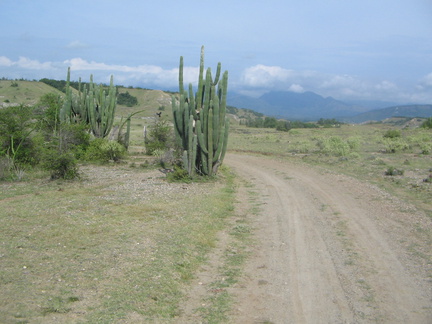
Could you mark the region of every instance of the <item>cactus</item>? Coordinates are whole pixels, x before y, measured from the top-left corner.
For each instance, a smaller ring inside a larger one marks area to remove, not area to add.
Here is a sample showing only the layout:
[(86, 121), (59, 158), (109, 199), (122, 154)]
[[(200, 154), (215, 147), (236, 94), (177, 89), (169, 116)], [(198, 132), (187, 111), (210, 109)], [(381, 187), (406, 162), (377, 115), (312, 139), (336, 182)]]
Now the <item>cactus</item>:
[(66, 91), (66, 95), (64, 103), (60, 111), (60, 121), (64, 123), (75, 123), (82, 122), (90, 125), (93, 134), (97, 137), (104, 137), (108, 136), (113, 124), (116, 105), (116, 89), (113, 83), (113, 76), (111, 76), (110, 85), (108, 93), (107, 95), (101, 84), (99, 87), (93, 83), (93, 75), (90, 76), (90, 82), (88, 88), (84, 85), (81, 89), (81, 79), (79, 79), (79, 84), (78, 95), (73, 95), (70, 85), (70, 68), (68, 68)]
[(111, 76), (108, 94), (107, 95), (102, 86), (98, 86), (93, 83), (93, 77), (91, 74), (88, 93), (87, 95), (86, 104), (89, 117), (89, 123), (95, 137), (105, 138), (110, 133), (114, 120), (116, 105), (116, 90), (113, 84), (113, 76)]
[(70, 85), (70, 68), (69, 66), (67, 76), (66, 91), (66, 95), (64, 103), (60, 111), (59, 117), (61, 122), (66, 123), (88, 123), (88, 112), (86, 106), (86, 87), (84, 86), (81, 92), (81, 78), (79, 79), (79, 83), (78, 96), (72, 94), (72, 91)]
[(205, 175), (212, 175), (217, 173), (219, 167), (222, 163), (225, 155), (228, 141), (229, 125), (229, 121), (226, 115), (226, 98), (228, 82), (228, 73), (226, 70), (220, 80), (221, 70), (221, 63), (218, 63), (215, 79), (212, 78), (211, 68), (207, 68), (205, 79), (204, 76), (204, 45), (201, 49), (198, 89), (194, 96), (191, 83), (186, 93), (183, 83), (183, 57), (180, 57), (179, 76), (179, 87), (180, 97), (178, 105), (173, 97), (173, 111), (174, 125), (176, 136), (184, 151), (183, 156), (183, 161), (184, 167), (191, 176), (196, 172)]

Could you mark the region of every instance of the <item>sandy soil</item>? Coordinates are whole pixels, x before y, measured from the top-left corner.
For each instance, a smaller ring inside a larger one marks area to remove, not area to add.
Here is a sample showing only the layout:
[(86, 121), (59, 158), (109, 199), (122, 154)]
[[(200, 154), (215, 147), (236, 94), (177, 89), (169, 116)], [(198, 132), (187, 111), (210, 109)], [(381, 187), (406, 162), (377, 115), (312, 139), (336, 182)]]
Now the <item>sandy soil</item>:
[(253, 184), (260, 210), (258, 215), (250, 215), (256, 241), (252, 255), (247, 262), (242, 282), (230, 290), (236, 297), (237, 302), (231, 315), (233, 323), (432, 323), (432, 274), (430, 236), (432, 228), (431, 219), (418, 210), (371, 185), (346, 176), (323, 171), (295, 163), (278, 161), (264, 157), (229, 154), (225, 161), (240, 176)]

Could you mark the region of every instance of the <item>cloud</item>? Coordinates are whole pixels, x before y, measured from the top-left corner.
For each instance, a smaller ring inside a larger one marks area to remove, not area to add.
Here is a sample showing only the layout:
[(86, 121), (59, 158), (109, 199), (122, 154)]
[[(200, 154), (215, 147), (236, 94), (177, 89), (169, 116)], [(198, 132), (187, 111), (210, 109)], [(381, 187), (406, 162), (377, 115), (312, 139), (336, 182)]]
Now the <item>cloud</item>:
[(13, 62), (8, 58), (4, 56), (0, 56), (0, 66), (4, 66), (7, 67), (12, 66)]
[(423, 102), (432, 101), (432, 95), (425, 90), (432, 89), (432, 72), (421, 79), (416, 91), (407, 88), (403, 88), (396, 83), (390, 80), (374, 81), (361, 79), (358, 76), (345, 74), (326, 74), (315, 71), (286, 69), (279, 66), (268, 66), (260, 64), (245, 69), (242, 74), (240, 84), (236, 84), (236, 88), (244, 87), (241, 92), (249, 95), (254, 93), (258, 96), (266, 92), (273, 90), (279, 90), (296, 92), (313, 91), (325, 97), (330, 96), (342, 100), (358, 99), (363, 100), (379, 100), (405, 103), (410, 102)]
[[(87, 61), (81, 58), (74, 58), (69, 60), (65, 60), (63, 63), (71, 68), (71, 71), (91, 71), (92, 74), (99, 75), (99, 72), (108, 72), (114, 75), (116, 80), (123, 83), (127, 82), (129, 84), (144, 84), (148, 86), (158, 86), (166, 88), (178, 86), (178, 80), (179, 68), (165, 69), (159, 66), (153, 65), (141, 65), (137, 66), (117, 65), (113, 65), (92, 61)], [(184, 69), (184, 82), (187, 86), (189, 83), (196, 84), (199, 72), (199, 67), (186, 67)]]
[(24, 57), (19, 57), (19, 61), (13, 61), (8, 58), (4, 56), (0, 56), (0, 66), (11, 67), (33, 70), (47, 70), (53, 68), (53, 66), (51, 62), (46, 62), (42, 63), (36, 60), (32, 60), (28, 58)]
[(297, 93), (301, 93), (305, 91), (303, 87), (301, 85), (297, 84), (292, 84), (288, 89), (289, 91)]
[(421, 79), (420, 84), (419, 83), (418, 87), (420, 90), (424, 90), (428, 89), (431, 90), (432, 88), (432, 73), (429, 73)]
[(81, 49), (91, 47), (85, 43), (84, 43), (80, 41), (76, 40), (71, 42), (67, 45), (66, 44), (66, 48), (71, 49)]
[(251, 87), (260, 88), (273, 88), (279, 84), (288, 82), (293, 76), (293, 71), (277, 66), (268, 66), (259, 64), (245, 69), (242, 76), (242, 83), (247, 86)]

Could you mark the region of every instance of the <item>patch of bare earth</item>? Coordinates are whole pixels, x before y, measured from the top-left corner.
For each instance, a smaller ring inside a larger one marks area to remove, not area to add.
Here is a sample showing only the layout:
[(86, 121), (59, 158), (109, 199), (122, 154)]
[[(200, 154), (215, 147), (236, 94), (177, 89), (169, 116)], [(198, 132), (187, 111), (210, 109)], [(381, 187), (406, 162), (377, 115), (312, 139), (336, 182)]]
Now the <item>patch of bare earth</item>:
[(225, 162), (242, 177), (253, 183), (260, 194), (257, 198), (261, 204), (261, 211), (255, 215), (250, 215), (256, 241), (253, 253), (247, 263), (241, 283), (231, 290), (238, 300), (231, 315), (233, 323), (432, 323), (432, 257), (431, 248), (432, 219), (414, 207), (371, 185), (343, 175), (322, 171), (295, 163), (254, 156), (229, 154)]

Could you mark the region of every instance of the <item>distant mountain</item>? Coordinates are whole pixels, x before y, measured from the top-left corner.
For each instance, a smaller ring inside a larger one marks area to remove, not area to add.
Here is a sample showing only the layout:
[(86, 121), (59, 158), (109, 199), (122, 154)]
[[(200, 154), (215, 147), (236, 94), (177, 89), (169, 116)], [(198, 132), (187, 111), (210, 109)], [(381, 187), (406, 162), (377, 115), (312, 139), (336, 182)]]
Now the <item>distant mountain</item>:
[(356, 116), (346, 118), (342, 118), (341, 121), (356, 123), (361, 123), (369, 121), (381, 121), (388, 118), (395, 117), (432, 117), (432, 105), (400, 105), (398, 106), (394, 106), (381, 109), (374, 110), (356, 115)]
[(287, 91), (272, 91), (263, 95), (258, 98), (254, 98), (235, 93), (228, 92), (227, 104), (235, 107), (251, 109), (266, 115), (293, 120), (301, 120), (305, 121), (316, 120), (320, 118), (335, 118), (341, 121), (356, 123), (361, 123), (367, 121), (381, 121), (385, 119), (397, 116), (412, 117), (432, 117), (432, 105), (398, 105), (392, 102), (376, 101), (357, 101), (343, 102), (330, 97), (325, 98), (313, 92), (296, 93)]
[(399, 104), (395, 102), (386, 101), (372, 100), (371, 100), (344, 100), (347, 104), (368, 108), (368, 110), (374, 110), (395, 106)]
[(348, 104), (330, 97), (325, 98), (313, 92), (298, 93), (286, 91), (273, 91), (265, 94), (258, 98), (253, 98), (234, 93), (228, 93), (228, 104), (240, 108), (246, 108), (255, 110), (269, 116), (275, 116), (288, 119), (311, 120), (316, 120), (320, 118), (332, 118), (349, 117), (369, 110), (370, 109), (357, 105)]

